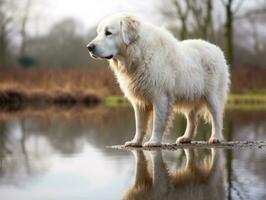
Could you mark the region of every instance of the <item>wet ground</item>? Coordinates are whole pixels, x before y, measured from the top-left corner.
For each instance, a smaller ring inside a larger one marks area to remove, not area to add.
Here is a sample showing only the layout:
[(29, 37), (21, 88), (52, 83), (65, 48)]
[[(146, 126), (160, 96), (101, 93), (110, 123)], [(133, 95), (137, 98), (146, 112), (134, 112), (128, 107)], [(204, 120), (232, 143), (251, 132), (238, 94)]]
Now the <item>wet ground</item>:
[(107, 148), (115, 149), (128, 150), (151, 150), (149, 151), (161, 149), (162, 150), (169, 150), (174, 151), (180, 149), (191, 148), (195, 148), (199, 149), (201, 148), (206, 149), (215, 148), (230, 149), (251, 148), (266, 148), (266, 141), (260, 140), (262, 141), (255, 141), (253, 140), (249, 141), (245, 140), (247, 141), (222, 141), (218, 143), (215, 143), (211, 144), (207, 141), (192, 141), (188, 143), (181, 143), (175, 144), (177, 143), (160, 144), (162, 145), (148, 147), (144, 146), (135, 146), (117, 145), (107, 146)]
[[(122, 144), (133, 137), (134, 129), (134, 118), (133, 111), (129, 107), (111, 108), (99, 107), (93, 108), (81, 108), (34, 110), (27, 110), (12, 112), (0, 112), (0, 194), (1, 200), (19, 199), (25, 200), (86, 199), (90, 200), (141, 199), (248, 199), (261, 200), (266, 199), (266, 176), (265, 172), (266, 164), (266, 149), (263, 142), (243, 142), (241, 148), (237, 145), (232, 148), (214, 148), (203, 143), (196, 144), (193, 148), (181, 148), (177, 145), (172, 152), (168, 148), (147, 150), (125, 149), (111, 149), (105, 147)], [(234, 141), (266, 141), (266, 111), (226, 111), (224, 123), (224, 135), (227, 140)], [(179, 115), (171, 132), (163, 138), (165, 143), (173, 143), (176, 139), (185, 130), (185, 119)], [(209, 137), (210, 126), (200, 123), (196, 140), (204, 141)]]

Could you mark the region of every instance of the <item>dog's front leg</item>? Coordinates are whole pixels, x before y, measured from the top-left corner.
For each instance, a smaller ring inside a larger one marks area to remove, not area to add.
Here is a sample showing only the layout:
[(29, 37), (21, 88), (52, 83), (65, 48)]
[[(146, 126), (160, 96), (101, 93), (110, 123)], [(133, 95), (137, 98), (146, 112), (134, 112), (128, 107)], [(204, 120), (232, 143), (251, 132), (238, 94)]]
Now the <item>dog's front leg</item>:
[(136, 130), (134, 138), (132, 140), (125, 143), (125, 146), (142, 146), (143, 139), (145, 135), (145, 132), (147, 127), (149, 115), (151, 111), (152, 110), (148, 107), (141, 106), (137, 104), (133, 104), (133, 106), (135, 114), (135, 122)]
[(158, 94), (159, 98), (154, 100), (153, 105), (153, 124), (152, 135), (149, 141), (144, 144), (144, 146), (160, 146), (162, 141), (163, 133), (164, 133), (169, 115), (170, 105), (168, 97), (165, 95), (159, 95)]
[(152, 178), (148, 170), (148, 162), (145, 156), (143, 151), (141, 150), (133, 150), (132, 152), (134, 156), (135, 160), (135, 178), (134, 185), (137, 187), (141, 187), (145, 188), (149, 186), (152, 181)]

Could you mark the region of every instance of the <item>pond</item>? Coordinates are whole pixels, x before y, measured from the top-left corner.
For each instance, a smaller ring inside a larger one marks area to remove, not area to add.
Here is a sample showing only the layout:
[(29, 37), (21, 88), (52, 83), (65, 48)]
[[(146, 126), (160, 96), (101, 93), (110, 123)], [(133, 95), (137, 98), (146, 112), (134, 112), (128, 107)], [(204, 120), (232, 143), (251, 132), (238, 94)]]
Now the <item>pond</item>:
[[(46, 108), (45, 110), (29, 109), (18, 111), (0, 113), (0, 194), (1, 200), (19, 199), (24, 200), (56, 200), (61, 199), (68, 200), (91, 199), (89, 200), (144, 199), (247, 199), (261, 200), (266, 199), (266, 148), (222, 149), (182, 149), (174, 151), (129, 151), (106, 148), (106, 146), (121, 144), (133, 137), (134, 129), (134, 117), (132, 109), (126, 106), (111, 108), (99, 106), (95, 108)], [(241, 111), (227, 110), (224, 122), (224, 135), (227, 140), (266, 140), (266, 111)], [(185, 130), (185, 119), (179, 115), (175, 121), (171, 134), (165, 136), (164, 142), (172, 142)], [(201, 140), (207, 139), (210, 133), (210, 126), (200, 123), (198, 129), (199, 134), (196, 139)]]

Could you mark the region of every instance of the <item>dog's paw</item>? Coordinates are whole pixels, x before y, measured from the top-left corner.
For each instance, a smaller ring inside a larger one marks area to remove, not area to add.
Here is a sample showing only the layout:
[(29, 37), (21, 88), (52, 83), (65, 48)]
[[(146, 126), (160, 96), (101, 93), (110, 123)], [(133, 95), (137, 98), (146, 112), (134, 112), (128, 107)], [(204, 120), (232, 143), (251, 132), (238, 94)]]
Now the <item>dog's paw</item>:
[(217, 144), (221, 143), (221, 139), (214, 137), (210, 137), (209, 141), (207, 142), (210, 144)]
[(124, 146), (127, 147), (142, 147), (142, 143), (141, 142), (137, 142), (132, 140), (133, 141), (129, 141), (125, 142)]
[(178, 137), (176, 141), (176, 144), (186, 143), (190, 143), (191, 142), (191, 138), (183, 136), (179, 137)]
[(147, 147), (158, 147), (162, 145), (161, 142), (157, 141), (149, 141), (143, 144), (145, 145), (142, 146)]

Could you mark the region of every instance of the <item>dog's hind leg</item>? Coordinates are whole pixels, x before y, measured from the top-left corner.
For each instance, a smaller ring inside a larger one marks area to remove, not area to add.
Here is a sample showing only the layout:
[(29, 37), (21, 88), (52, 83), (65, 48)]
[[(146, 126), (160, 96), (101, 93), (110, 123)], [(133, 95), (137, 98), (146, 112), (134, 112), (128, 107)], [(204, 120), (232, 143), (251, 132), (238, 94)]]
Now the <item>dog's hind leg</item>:
[(141, 146), (146, 132), (147, 127), (150, 114), (152, 110), (151, 107), (147, 106), (145, 106), (145, 107), (138, 104), (133, 104), (135, 115), (135, 122), (136, 130), (134, 138), (132, 140), (125, 143), (125, 146)]
[(198, 122), (197, 117), (198, 119), (197, 114), (197, 113), (195, 109), (191, 110), (193, 111), (188, 112), (185, 114), (187, 122), (186, 128), (185, 132), (183, 136), (177, 138), (176, 143), (187, 143), (191, 142), (191, 140), (195, 134), (197, 126), (197, 120)]
[(207, 98), (207, 100), (208, 108), (211, 115), (212, 132), (209, 141), (209, 143), (218, 143), (223, 139), (222, 132), (222, 113), (223, 113), (221, 104), (218, 97), (212, 96), (211, 96)]

